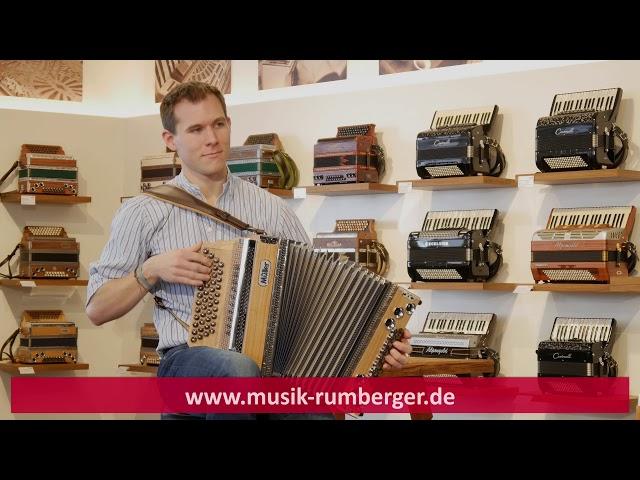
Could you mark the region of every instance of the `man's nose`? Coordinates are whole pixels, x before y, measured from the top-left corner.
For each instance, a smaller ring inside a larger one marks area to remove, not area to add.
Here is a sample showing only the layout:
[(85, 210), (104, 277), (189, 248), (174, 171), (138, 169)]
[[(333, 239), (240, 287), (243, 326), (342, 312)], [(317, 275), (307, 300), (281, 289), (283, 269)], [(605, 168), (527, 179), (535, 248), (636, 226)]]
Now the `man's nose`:
[(214, 144), (218, 143), (218, 140), (217, 135), (213, 126), (208, 126), (206, 129), (206, 139), (207, 143)]

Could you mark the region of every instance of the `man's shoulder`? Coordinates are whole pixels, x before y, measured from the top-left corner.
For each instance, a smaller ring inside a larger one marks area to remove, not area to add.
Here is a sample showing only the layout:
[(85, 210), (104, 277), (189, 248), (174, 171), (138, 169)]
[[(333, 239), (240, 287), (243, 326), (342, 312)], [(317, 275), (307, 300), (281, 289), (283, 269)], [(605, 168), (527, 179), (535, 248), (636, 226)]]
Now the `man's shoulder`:
[(161, 212), (168, 211), (171, 206), (169, 203), (159, 200), (148, 195), (140, 194), (124, 201), (117, 215), (133, 216), (136, 215), (149, 215), (152, 210)]

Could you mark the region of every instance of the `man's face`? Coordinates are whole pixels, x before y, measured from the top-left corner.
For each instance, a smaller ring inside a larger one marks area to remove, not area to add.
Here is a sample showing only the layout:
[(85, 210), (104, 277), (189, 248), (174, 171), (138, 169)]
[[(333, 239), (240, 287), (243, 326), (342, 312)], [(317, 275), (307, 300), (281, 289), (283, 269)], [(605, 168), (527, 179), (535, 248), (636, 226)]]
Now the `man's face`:
[(226, 162), (230, 149), (230, 119), (224, 115), (221, 103), (215, 96), (209, 95), (204, 100), (194, 104), (185, 99), (174, 106), (174, 112), (176, 123), (176, 133), (174, 134), (166, 130), (162, 134), (167, 146), (177, 152), (183, 164), (183, 169), (205, 176), (226, 178)]

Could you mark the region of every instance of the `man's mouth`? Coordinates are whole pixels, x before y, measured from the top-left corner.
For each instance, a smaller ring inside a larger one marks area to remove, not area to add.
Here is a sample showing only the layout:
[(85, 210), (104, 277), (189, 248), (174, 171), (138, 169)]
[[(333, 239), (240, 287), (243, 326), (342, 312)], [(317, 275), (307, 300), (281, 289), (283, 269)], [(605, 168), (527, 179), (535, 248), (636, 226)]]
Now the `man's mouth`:
[(217, 151), (215, 152), (210, 152), (202, 155), (202, 156), (207, 157), (207, 156), (212, 157), (218, 156), (223, 153), (221, 152), (223, 151)]

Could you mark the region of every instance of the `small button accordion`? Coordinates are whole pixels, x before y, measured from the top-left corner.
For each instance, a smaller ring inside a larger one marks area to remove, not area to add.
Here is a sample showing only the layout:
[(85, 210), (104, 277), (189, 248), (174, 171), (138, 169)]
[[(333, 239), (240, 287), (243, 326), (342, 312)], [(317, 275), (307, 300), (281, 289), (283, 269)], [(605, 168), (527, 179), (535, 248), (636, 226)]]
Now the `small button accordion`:
[(498, 108), (497, 104), (485, 107), (442, 111), (436, 111), (429, 130), (418, 133), (416, 143), (416, 168), (418, 174), (422, 179), (479, 175), (499, 176), (505, 168), (505, 158), (500, 146), (496, 140), (487, 136), (497, 116)]
[(158, 366), (160, 362), (159, 356), (156, 350), (159, 343), (159, 338), (158, 333), (153, 323), (144, 323), (140, 331), (141, 340), (140, 351), (140, 364), (144, 366)]
[(176, 176), (181, 173), (181, 161), (177, 153), (170, 151), (165, 152), (167, 153), (155, 155), (146, 155), (141, 160), (141, 166), (140, 189), (143, 192), (150, 188), (165, 184)]
[(75, 238), (68, 237), (64, 228), (59, 226), (25, 226), (23, 232), (23, 236), (19, 246), (20, 251), (19, 266), (19, 278), (26, 278), (69, 279), (79, 277), (79, 244)]
[(77, 363), (78, 352), (77, 347), (78, 330), (75, 324), (67, 321), (62, 310), (28, 310), (23, 312), (19, 333), (19, 345), (16, 356), (16, 361), (20, 363)]
[(22, 194), (43, 194), (78, 195), (78, 170), (76, 160), (71, 156), (66, 154), (61, 146), (49, 145), (22, 144), (18, 165), (18, 191)]

